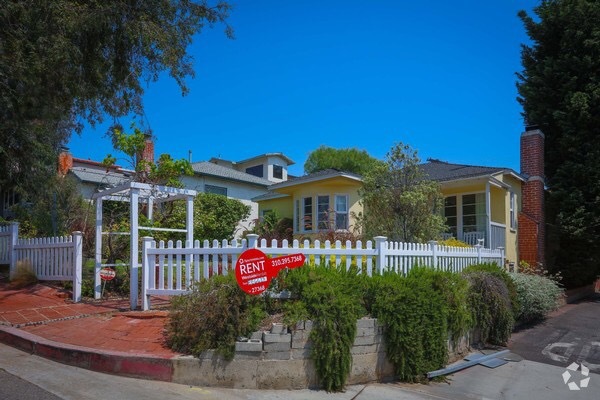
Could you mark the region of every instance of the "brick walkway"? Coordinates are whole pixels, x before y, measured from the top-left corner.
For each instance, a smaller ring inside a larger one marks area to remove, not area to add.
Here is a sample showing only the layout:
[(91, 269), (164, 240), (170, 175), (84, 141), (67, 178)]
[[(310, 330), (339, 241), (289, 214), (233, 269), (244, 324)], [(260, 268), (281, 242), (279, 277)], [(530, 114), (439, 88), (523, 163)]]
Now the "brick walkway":
[[(6, 283), (0, 282), (0, 325), (8, 325), (51, 341), (101, 350), (115, 351), (141, 355), (145, 354), (163, 358), (170, 358), (178, 355), (165, 346), (163, 332), (168, 319), (168, 311), (129, 311), (129, 300), (85, 300), (80, 303), (73, 303), (70, 298), (70, 294), (54, 287), (41, 284), (18, 290), (10, 289)], [(168, 306), (168, 299), (153, 299), (153, 307)]]

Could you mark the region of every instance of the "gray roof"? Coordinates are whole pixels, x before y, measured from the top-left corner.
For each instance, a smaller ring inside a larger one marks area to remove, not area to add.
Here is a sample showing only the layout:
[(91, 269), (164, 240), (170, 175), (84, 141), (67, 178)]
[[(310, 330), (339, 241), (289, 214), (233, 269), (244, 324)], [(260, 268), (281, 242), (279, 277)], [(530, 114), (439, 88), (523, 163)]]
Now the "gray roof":
[(270, 192), (257, 196), (251, 199), (252, 201), (256, 202), (265, 200), (269, 200), (288, 197), (290, 196), (287, 194), (283, 194), (275, 192), (270, 191)]
[(192, 168), (195, 173), (213, 176), (221, 178), (243, 182), (265, 186), (269, 186), (274, 183), (266, 179), (257, 177), (234, 169), (222, 166), (209, 162), (203, 161), (205, 162), (198, 162), (192, 163)]
[(519, 177), (521, 176), (510, 168), (477, 166), (460, 164), (454, 164), (438, 160), (429, 159), (427, 163), (421, 164), (419, 167), (428, 179), (436, 181), (447, 181), (488, 176), (500, 173), (511, 173)]
[(286, 161), (288, 165), (292, 165), (296, 163), (295, 162), (281, 152), (276, 152), (272, 153), (266, 153), (259, 155), (246, 159), (235, 162), (236, 164), (240, 164), (249, 162), (254, 160), (273, 156), (281, 158), (285, 161)]
[(80, 181), (90, 183), (101, 185), (108, 187), (112, 187), (131, 181), (132, 177), (131, 173), (123, 171), (124, 172), (108, 171), (99, 169), (77, 166), (71, 168), (70, 172), (77, 177)]
[(303, 183), (317, 181), (337, 177), (345, 177), (354, 180), (362, 182), (362, 178), (360, 175), (331, 168), (332, 169), (327, 169), (292, 179), (275, 184), (270, 189), (275, 189), (283, 187), (291, 186)]

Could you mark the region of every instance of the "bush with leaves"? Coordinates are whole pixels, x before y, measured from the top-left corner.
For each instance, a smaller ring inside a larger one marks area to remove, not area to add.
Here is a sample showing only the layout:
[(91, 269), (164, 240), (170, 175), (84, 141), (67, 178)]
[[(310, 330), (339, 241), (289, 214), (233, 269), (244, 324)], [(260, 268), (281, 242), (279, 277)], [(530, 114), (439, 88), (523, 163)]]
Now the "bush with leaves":
[(258, 234), (260, 239), (265, 239), (269, 243), (274, 239), (280, 242), (287, 239), (290, 243), (293, 239), (293, 221), (289, 218), (281, 218), (276, 209), (270, 212), (265, 214), (263, 218), (256, 221), (255, 226), (251, 233)]
[[(250, 207), (235, 199), (231, 199), (221, 195), (206, 193), (198, 193), (194, 200), (194, 240), (232, 240), (236, 233), (238, 223), (247, 218), (250, 212)], [(165, 205), (163, 209), (155, 214), (153, 225), (163, 227), (185, 229), (186, 217), (186, 206), (184, 201), (176, 201)], [(155, 240), (185, 240), (185, 234), (164, 233), (153, 231)]]
[(520, 273), (511, 273), (510, 276), (515, 284), (520, 306), (518, 311), (515, 316), (517, 321), (524, 322), (532, 322), (544, 319), (550, 312), (556, 310), (563, 292), (559, 285), (554, 281), (545, 276), (524, 274)]
[(514, 315), (512, 310), (511, 297), (509, 290), (502, 278), (497, 275), (488, 272), (480, 271), (471, 271), (464, 274), (470, 283), (469, 300), (469, 306), (472, 311), (475, 324), (475, 326), (479, 328), (482, 342), (500, 345), (504, 345), (509, 339), (514, 326)]
[(373, 306), (373, 314), (384, 327), (387, 358), (394, 366), (396, 374), (400, 380), (412, 382), (424, 379), (426, 372), (440, 368), (445, 365), (448, 359), (447, 343), (448, 333), (448, 319), (449, 307), (442, 293), (434, 288), (430, 279), (423, 279), (426, 273), (403, 277), (395, 273), (385, 273), (375, 278), (375, 302)]
[(409, 272), (408, 276), (413, 279), (421, 279), (430, 282), (432, 287), (442, 295), (448, 308), (448, 331), (450, 340), (455, 344), (474, 326), (473, 317), (468, 305), (469, 289), (469, 282), (463, 275), (448, 271), (439, 270), (428, 267), (413, 267)]
[(189, 354), (198, 355), (204, 351), (214, 349), (230, 361), (234, 357), (236, 339), (241, 336), (246, 336), (257, 329), (265, 315), (263, 298), (247, 295), (238, 287), (233, 274), (223, 276), (216, 276), (198, 283), (190, 294), (173, 298), (171, 304), (171, 316), (166, 335), (169, 347), (176, 351)]
[(519, 302), (519, 298), (515, 284), (508, 272), (494, 263), (482, 263), (469, 266), (463, 270), (463, 274), (468, 274), (474, 272), (484, 272), (502, 280), (508, 291), (510, 303), (510, 305), (513, 315), (516, 315), (520, 307)]
[(330, 268), (322, 265), (315, 267), (308, 267), (291, 270), (281, 278), (281, 286), (289, 289), (296, 299), (294, 302), (286, 304), (285, 308), (287, 316), (285, 320), (289, 323), (304, 319), (310, 319), (314, 323), (309, 337), (313, 344), (311, 354), (321, 384), (326, 391), (339, 391), (343, 389), (351, 369), (352, 357), (351, 350), (356, 334), (356, 320), (365, 314), (365, 310), (359, 299), (364, 290), (365, 276), (352, 269), (348, 271), (344, 268)]

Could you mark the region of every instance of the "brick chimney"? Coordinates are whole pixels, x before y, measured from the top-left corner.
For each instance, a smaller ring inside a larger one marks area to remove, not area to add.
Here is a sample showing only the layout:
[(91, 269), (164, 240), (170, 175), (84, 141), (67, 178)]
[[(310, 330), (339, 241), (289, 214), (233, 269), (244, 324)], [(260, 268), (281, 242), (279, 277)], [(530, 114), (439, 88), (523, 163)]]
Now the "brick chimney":
[[(154, 164), (154, 144), (153, 139), (151, 133), (144, 133), (145, 141), (143, 150), (137, 155), (138, 164), (142, 160), (149, 164)], [(145, 172), (149, 172), (149, 165), (146, 165)]]
[(521, 173), (526, 179), (522, 187), (522, 209), (518, 217), (519, 229), (518, 235), (519, 253), (519, 258), (533, 266), (545, 263), (545, 230), (544, 193), (545, 189), (544, 170), (544, 134), (535, 126), (528, 126), (521, 136), (520, 151)]
[(62, 147), (58, 157), (58, 172), (61, 177), (65, 176), (73, 166), (73, 158), (70, 152), (68, 147)]

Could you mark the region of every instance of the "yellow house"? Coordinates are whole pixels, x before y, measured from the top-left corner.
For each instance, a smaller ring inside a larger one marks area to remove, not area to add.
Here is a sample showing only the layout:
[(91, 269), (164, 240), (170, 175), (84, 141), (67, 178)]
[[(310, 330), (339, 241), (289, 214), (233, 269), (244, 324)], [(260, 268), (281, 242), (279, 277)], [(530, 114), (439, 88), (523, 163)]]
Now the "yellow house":
[(421, 165), (422, 170), (428, 178), (439, 183), (444, 197), (444, 214), (448, 228), (447, 236), (451, 236), (473, 245), (481, 241), (485, 247), (494, 249), (500, 247), (504, 247), (507, 261), (518, 262), (518, 228), (517, 224), (522, 195), (522, 184), (526, 181), (523, 177), (511, 169), (454, 164), (431, 159), (426, 163)]
[(359, 203), (359, 196), (358, 191), (362, 185), (362, 178), (358, 175), (333, 169), (328, 169), (275, 184), (269, 187), (269, 193), (252, 199), (259, 204), (259, 212), (261, 217), (268, 213), (276, 210), (281, 217), (286, 217), (293, 220), (293, 229), (295, 237), (310, 237), (322, 231), (334, 230), (339, 231), (353, 231), (355, 227), (354, 213), (358, 214), (362, 209)]
[[(453, 164), (436, 160), (431, 160), (420, 166), (427, 178), (439, 182), (444, 199), (444, 214), (448, 228), (443, 237), (454, 237), (473, 245), (480, 243), (489, 248), (504, 247), (506, 259), (512, 262), (518, 261), (518, 242), (517, 223), (521, 199), (523, 177), (511, 169)], [(353, 216), (363, 211), (358, 192), (362, 185), (362, 178), (357, 175), (333, 169), (329, 169), (269, 186), (268, 194), (253, 198), (259, 205), (260, 217), (276, 209), (281, 217), (292, 218), (295, 237), (309, 237), (321, 231), (335, 230), (352, 231), (355, 226)]]

